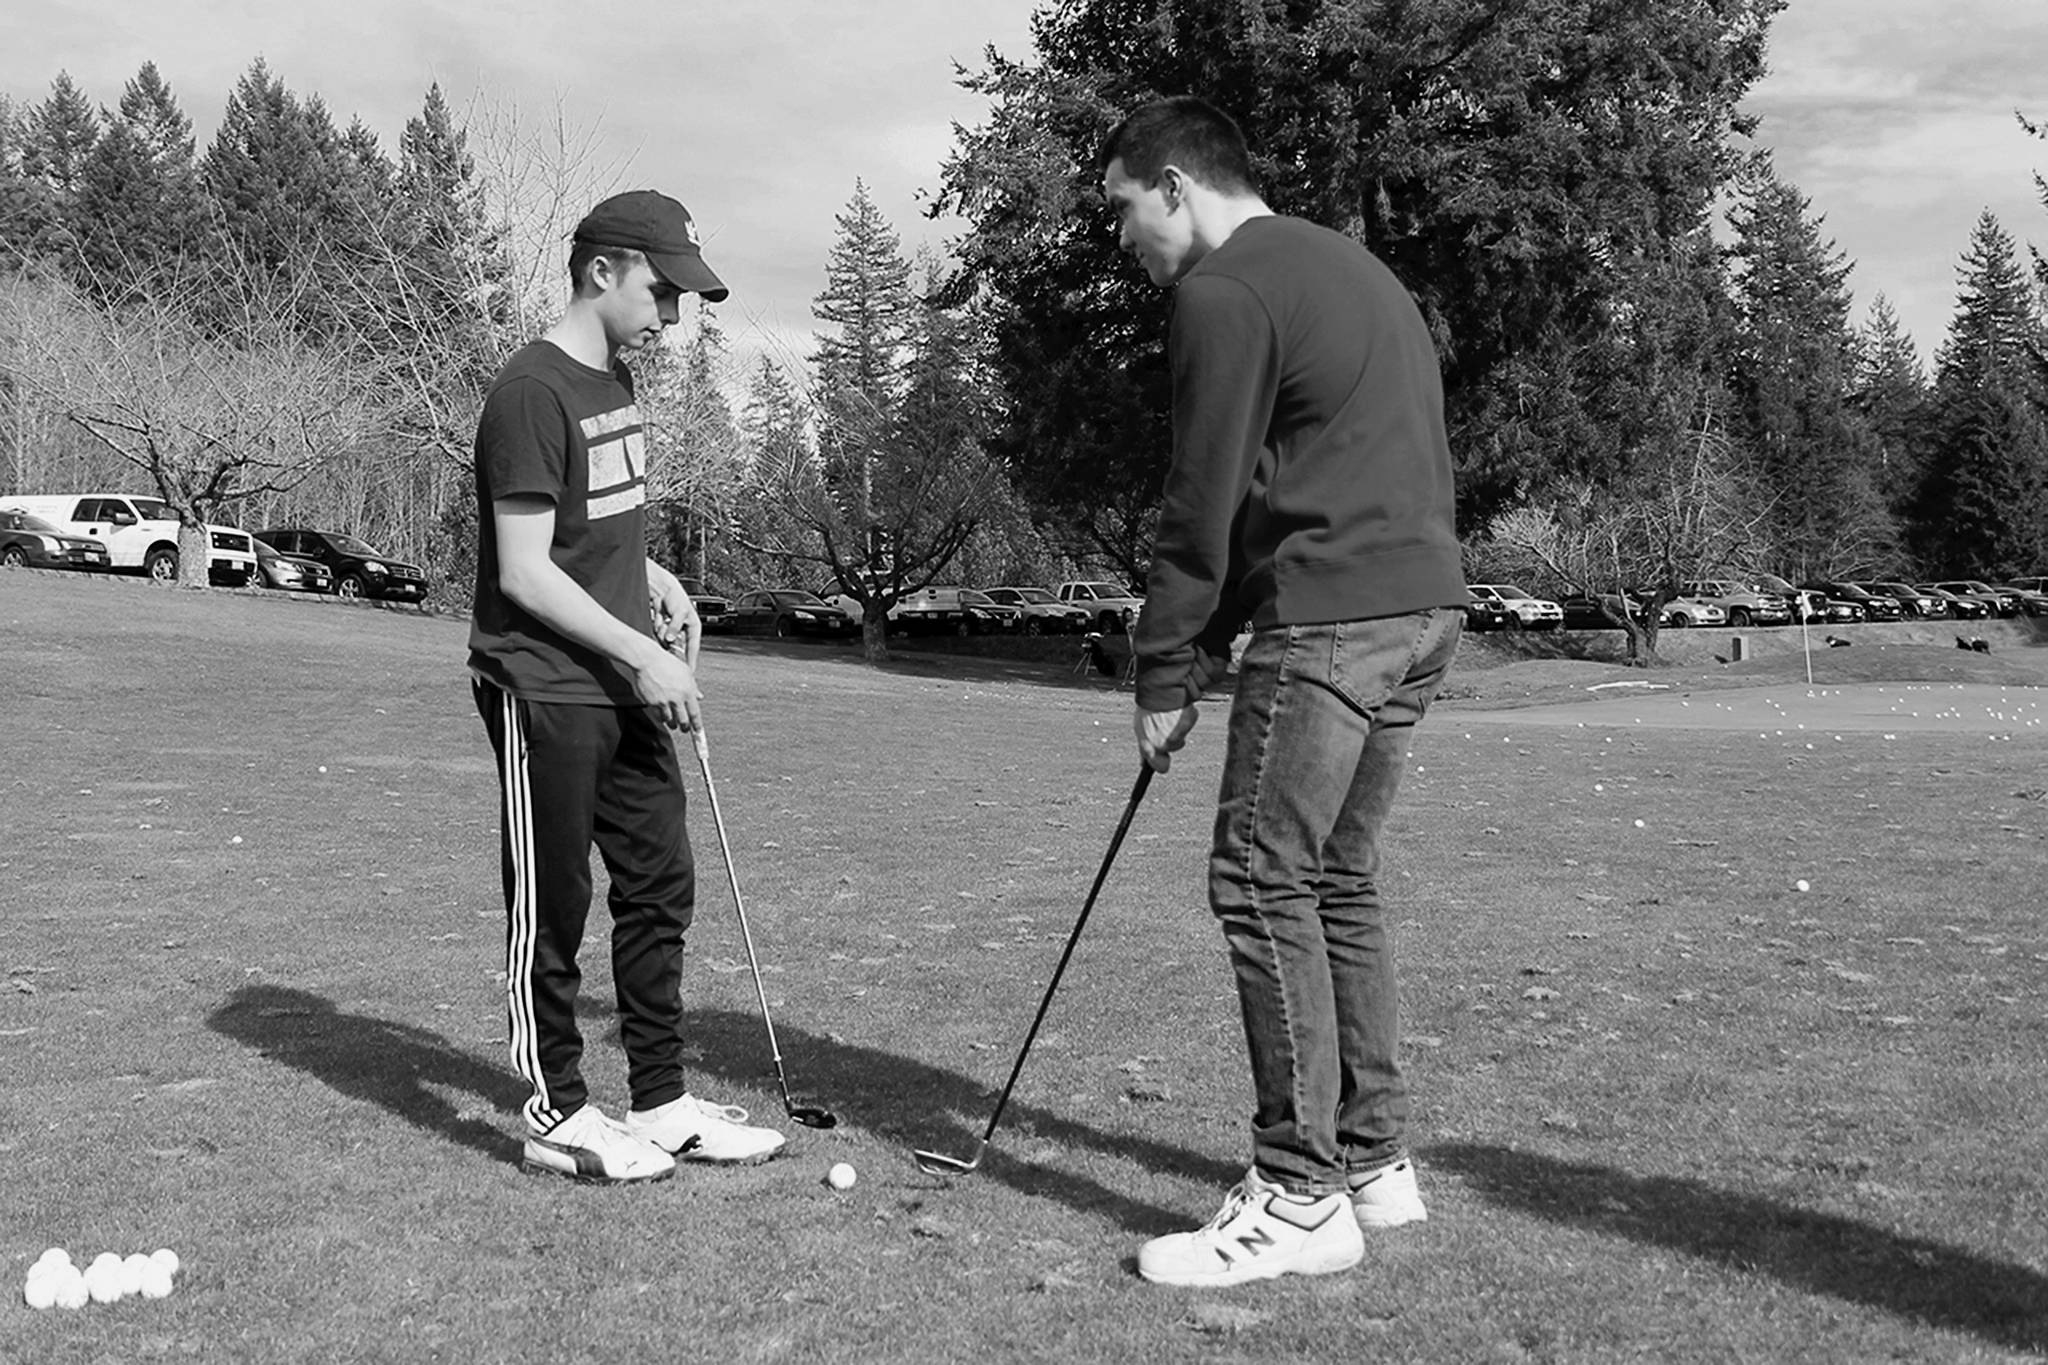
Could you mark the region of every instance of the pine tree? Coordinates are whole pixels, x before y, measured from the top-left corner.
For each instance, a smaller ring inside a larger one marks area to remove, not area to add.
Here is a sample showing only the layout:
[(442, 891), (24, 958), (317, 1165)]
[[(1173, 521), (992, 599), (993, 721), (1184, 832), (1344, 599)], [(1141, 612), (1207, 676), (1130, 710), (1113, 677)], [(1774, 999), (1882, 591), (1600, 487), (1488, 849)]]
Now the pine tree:
[(1914, 543), (1925, 564), (1950, 574), (1996, 579), (2032, 572), (2048, 553), (2048, 434), (2042, 419), (2043, 385), (2039, 369), (2044, 327), (2011, 237), (1988, 210), (1981, 215), (1959, 266), (1958, 308), (1937, 358), (1928, 437), (1929, 456), (1915, 509)]
[(191, 124), (153, 64), (146, 62), (125, 88), (117, 111), (105, 114), (106, 130), (87, 159), (76, 211), (84, 287), (101, 298), (118, 299), (169, 287), (198, 252), (204, 228)]
[(1763, 168), (1746, 184), (1747, 196), (1732, 216), (1736, 239), (1731, 253), (1739, 268), (1735, 281), (1740, 323), (1732, 377), (1742, 416), (1740, 431), (1772, 506), (1771, 529), (1778, 565), (1792, 578), (1863, 572), (1894, 559), (1896, 538), (1887, 513), (1874, 501), (1881, 444), (1849, 401), (1856, 347), (1849, 326), (1848, 262), (1822, 232), (1806, 198)]

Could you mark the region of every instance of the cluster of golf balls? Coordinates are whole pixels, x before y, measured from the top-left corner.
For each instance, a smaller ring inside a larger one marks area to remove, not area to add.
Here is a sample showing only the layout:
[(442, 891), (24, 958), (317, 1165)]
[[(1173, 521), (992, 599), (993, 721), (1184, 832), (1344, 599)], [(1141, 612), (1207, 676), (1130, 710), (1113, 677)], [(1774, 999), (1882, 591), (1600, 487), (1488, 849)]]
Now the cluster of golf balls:
[(63, 1248), (48, 1249), (29, 1270), (23, 1289), (24, 1300), (31, 1309), (82, 1308), (89, 1302), (108, 1304), (133, 1296), (159, 1300), (170, 1295), (181, 1264), (176, 1253), (166, 1247), (148, 1255), (137, 1253), (124, 1257), (104, 1251), (82, 1271)]

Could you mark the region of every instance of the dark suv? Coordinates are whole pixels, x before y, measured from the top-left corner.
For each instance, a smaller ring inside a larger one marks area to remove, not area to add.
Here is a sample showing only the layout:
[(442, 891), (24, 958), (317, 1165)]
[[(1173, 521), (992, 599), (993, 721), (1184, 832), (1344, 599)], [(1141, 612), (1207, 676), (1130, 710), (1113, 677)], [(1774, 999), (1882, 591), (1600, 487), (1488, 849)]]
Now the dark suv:
[(688, 576), (679, 576), (679, 582), (689, 596), (699, 615), (701, 627), (705, 632), (729, 629), (732, 623), (730, 619), (731, 601), (725, 596), (708, 590), (702, 580)]
[(345, 533), (301, 528), (275, 528), (256, 533), (256, 538), (284, 553), (304, 556), (325, 564), (334, 576), (335, 594), (348, 598), (372, 597), (416, 602), (424, 599), (427, 583), (419, 566), (395, 561), (361, 540)]

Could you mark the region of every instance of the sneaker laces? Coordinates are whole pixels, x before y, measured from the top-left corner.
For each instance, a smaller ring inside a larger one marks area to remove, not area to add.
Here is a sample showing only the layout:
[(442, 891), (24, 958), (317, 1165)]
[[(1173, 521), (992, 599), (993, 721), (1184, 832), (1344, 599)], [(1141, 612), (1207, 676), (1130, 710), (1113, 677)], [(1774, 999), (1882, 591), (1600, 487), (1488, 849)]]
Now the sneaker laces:
[(1249, 1179), (1239, 1182), (1228, 1192), (1220, 1209), (1199, 1232), (1213, 1236), (1236, 1217), (1252, 1200)]

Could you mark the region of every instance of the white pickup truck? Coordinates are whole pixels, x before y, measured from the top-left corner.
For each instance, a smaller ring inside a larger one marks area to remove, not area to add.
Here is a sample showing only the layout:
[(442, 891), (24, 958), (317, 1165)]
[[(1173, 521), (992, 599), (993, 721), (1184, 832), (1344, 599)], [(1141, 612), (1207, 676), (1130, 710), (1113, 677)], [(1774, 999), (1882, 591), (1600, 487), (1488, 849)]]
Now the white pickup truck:
[(1126, 621), (1135, 622), (1137, 612), (1143, 608), (1143, 598), (1114, 583), (1101, 581), (1068, 581), (1058, 585), (1054, 594), (1062, 601), (1090, 612), (1094, 630), (1107, 634), (1122, 634), (1126, 628)]
[[(0, 507), (17, 508), (37, 516), (68, 533), (89, 537), (105, 544), (112, 569), (143, 573), (160, 581), (173, 581), (179, 576), (178, 519), (174, 510), (159, 498), (131, 494), (87, 493), (83, 494), (0, 495)], [(205, 528), (209, 545), (208, 570), (210, 581), (235, 587), (254, 581), (258, 563), (250, 533), (231, 527), (210, 524)]]

